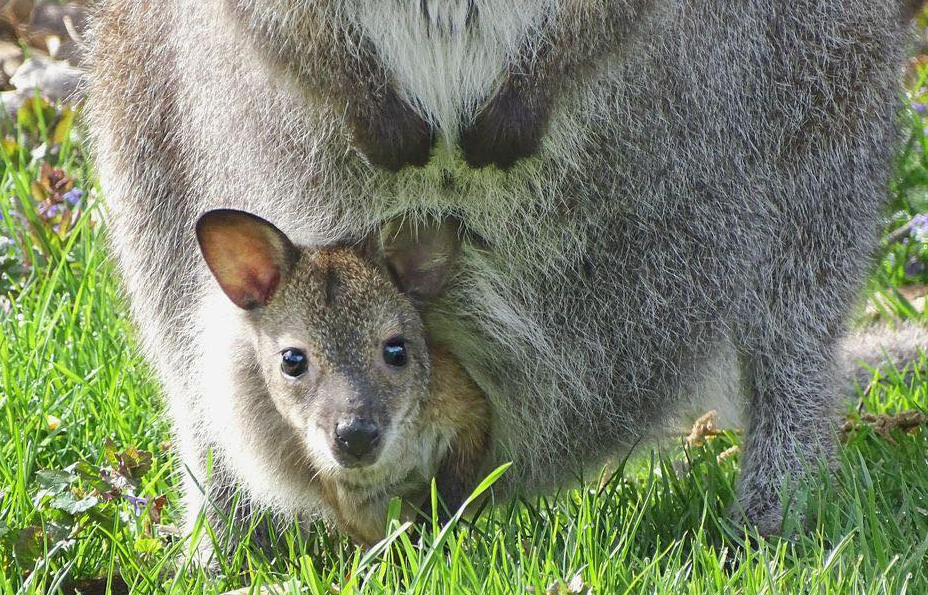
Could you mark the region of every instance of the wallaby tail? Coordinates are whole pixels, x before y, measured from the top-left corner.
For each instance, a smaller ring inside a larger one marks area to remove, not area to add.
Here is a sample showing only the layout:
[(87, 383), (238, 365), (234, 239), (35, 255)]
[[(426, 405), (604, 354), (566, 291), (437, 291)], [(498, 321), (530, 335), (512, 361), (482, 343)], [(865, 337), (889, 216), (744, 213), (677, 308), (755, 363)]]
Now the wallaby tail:
[(874, 369), (893, 369), (904, 375), (908, 382), (928, 351), (928, 329), (913, 323), (899, 322), (892, 326), (882, 323), (869, 325), (853, 332), (842, 345), (843, 378), (847, 379), (849, 392), (854, 392), (855, 385), (865, 389), (874, 381)]

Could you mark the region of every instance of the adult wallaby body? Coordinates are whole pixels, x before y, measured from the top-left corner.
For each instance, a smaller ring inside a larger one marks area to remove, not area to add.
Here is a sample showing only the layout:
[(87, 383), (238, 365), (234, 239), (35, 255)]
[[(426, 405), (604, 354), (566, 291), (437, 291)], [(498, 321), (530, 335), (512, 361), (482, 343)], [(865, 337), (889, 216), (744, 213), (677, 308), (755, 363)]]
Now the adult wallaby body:
[[(95, 21), (89, 113), (104, 193), (110, 205), (110, 233), (144, 343), (167, 392), (184, 461), (202, 480), (207, 450), (214, 449), (213, 495), (220, 504), (244, 484), (257, 502), (299, 511), (306, 501), (279, 452), (248, 462), (281, 479), (272, 494), (242, 478), (218, 444), (208, 393), (209, 347), (201, 344), (200, 301), (209, 280), (190, 231), (199, 213), (221, 206), (247, 210), (277, 222), (293, 240), (306, 245), (364, 236), (392, 217), (459, 218), (468, 231), (454, 280), (427, 319), (430, 332), (448, 346), (491, 401), (494, 423), (490, 462), (514, 461), (500, 492), (549, 490), (653, 433), (694, 394), (736, 376), (747, 406), (747, 435), (738, 497), (743, 510), (765, 535), (779, 530), (782, 517), (779, 492), (831, 454), (838, 348), (878, 238), (880, 210), (890, 171), (908, 12), (902, 0), (785, 1), (585, 0), (172, 0), (165, 2), (104, 0)], [(288, 430), (271, 407), (266, 417), (246, 420), (251, 433)], [(198, 490), (189, 488), (191, 512), (200, 509)]]

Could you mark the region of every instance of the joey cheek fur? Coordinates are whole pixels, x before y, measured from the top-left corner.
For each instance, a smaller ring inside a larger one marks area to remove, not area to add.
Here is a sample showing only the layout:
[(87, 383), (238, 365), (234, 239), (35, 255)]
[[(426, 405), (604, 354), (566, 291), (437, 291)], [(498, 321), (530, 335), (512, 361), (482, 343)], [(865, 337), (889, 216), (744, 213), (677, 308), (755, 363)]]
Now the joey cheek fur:
[(261, 363), (261, 368), (268, 394), (278, 411), (294, 429), (302, 433), (308, 430), (315, 415), (314, 410), (321, 379), (321, 372), (311, 353), (306, 350), (306, 371), (297, 377), (289, 377), (282, 369), (282, 354), (274, 351), (272, 347), (269, 355), (265, 355)]

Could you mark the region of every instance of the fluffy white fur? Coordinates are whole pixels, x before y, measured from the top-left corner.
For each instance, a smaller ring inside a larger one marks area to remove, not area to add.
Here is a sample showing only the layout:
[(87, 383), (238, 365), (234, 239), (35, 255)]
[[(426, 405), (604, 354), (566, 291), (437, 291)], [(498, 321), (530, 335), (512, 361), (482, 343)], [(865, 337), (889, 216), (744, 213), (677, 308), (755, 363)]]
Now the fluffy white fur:
[(468, 120), (502, 80), (511, 58), (519, 49), (525, 38), (540, 22), (549, 9), (548, 3), (529, 0), (491, 0), (478, 2), (474, 0), (402, 0), (391, 2), (376, 0), (357, 0), (350, 15), (374, 44), (394, 77), (401, 94), (453, 142), (461, 124)]

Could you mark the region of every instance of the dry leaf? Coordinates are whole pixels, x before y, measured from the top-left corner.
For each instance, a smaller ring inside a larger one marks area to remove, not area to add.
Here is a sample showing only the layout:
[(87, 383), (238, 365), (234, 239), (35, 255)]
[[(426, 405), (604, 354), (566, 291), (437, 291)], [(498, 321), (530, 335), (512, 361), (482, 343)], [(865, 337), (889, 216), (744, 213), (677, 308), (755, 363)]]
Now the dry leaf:
[(728, 448), (722, 452), (717, 456), (717, 462), (720, 463), (730, 458), (736, 454), (740, 451), (740, 447), (737, 444)]
[(30, 45), (45, 51), (53, 58), (66, 60), (73, 64), (78, 64), (81, 59), (82, 40), (85, 35), (87, 24), (87, 11), (85, 7), (72, 3), (63, 4), (52, 0), (44, 0), (35, 6), (28, 27), (21, 27), (21, 36)]
[[(566, 583), (562, 580), (556, 580), (550, 584), (546, 591), (546, 595), (592, 595), (592, 589), (587, 587), (584, 582), (581, 573), (577, 573), (572, 577), (570, 581)], [(534, 592), (533, 587), (530, 592)]]
[(567, 593), (571, 595), (580, 595), (585, 590), (585, 585), (581, 574), (577, 573), (571, 580), (567, 585)]
[(685, 441), (687, 446), (692, 447), (703, 445), (706, 441), (718, 435), (722, 431), (718, 426), (718, 415), (717, 411), (713, 410), (708, 412), (695, 421), (688, 436)]
[(898, 445), (891, 433), (894, 429), (906, 433), (914, 433), (927, 422), (925, 414), (917, 410), (908, 410), (895, 414), (883, 414), (863, 413), (860, 417), (859, 421), (850, 419), (842, 426), (842, 440), (846, 441), (851, 433), (860, 427), (865, 426), (870, 428), (879, 436), (894, 446)]
[(34, 0), (0, 0), (0, 30), (5, 35), (9, 35), (21, 29), (21, 27), (27, 23), (33, 10)]
[(0, 64), (4, 73), (8, 79), (22, 64), (24, 59), (22, 48), (16, 43), (8, 41), (0, 41)]
[(34, 56), (25, 61), (15, 72), (10, 79), (11, 84), (19, 91), (30, 92), (39, 91), (41, 95), (52, 101), (79, 101), (84, 79), (84, 72), (71, 66), (67, 63)]

